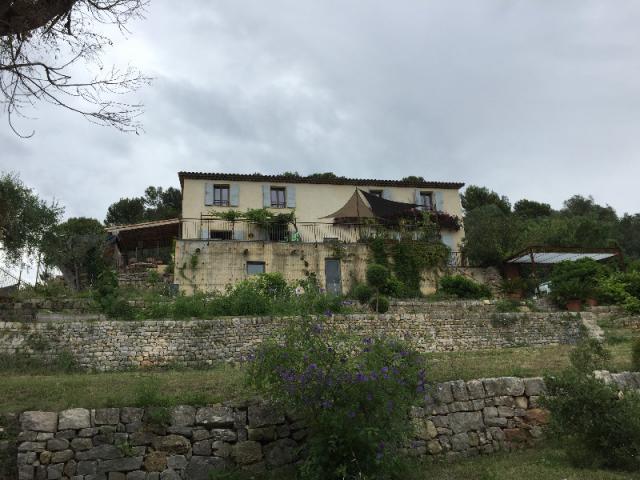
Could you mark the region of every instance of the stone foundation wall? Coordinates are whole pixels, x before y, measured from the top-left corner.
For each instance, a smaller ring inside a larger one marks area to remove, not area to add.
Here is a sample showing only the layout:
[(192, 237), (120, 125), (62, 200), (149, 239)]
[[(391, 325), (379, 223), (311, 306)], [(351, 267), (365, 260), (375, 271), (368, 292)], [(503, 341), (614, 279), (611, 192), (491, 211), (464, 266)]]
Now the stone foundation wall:
[[(103, 371), (174, 364), (197, 366), (246, 359), (262, 341), (278, 332), (286, 321), (296, 320), (271, 317), (227, 317), (209, 320), (89, 321), (61, 320), (53, 322), (0, 322), (0, 354), (9, 355), (20, 354), (51, 361), (62, 352), (68, 352), (82, 368)], [(428, 313), (404, 314), (354, 314), (319, 318), (329, 326), (361, 336), (391, 335), (409, 340), (421, 351), (475, 350), (529, 345), (533, 346), (576, 342), (582, 334), (581, 320), (578, 314), (540, 312), (499, 314), (481, 304), (466, 308), (454, 305), (450, 308)]]
[[(203, 407), (179, 406), (170, 409), (112, 408), (91, 410), (78, 408), (57, 412), (24, 412), (20, 417), (21, 430), (17, 440), (18, 480), (52, 479), (94, 480), (98, 479), (153, 480), (167, 479), (208, 480), (211, 470), (238, 467), (256, 472), (289, 466), (299, 460), (308, 431), (303, 420), (294, 414), (281, 412), (260, 401), (239, 401)], [(455, 458), (510, 450), (533, 444), (542, 437), (549, 413), (539, 407), (539, 399), (546, 389), (542, 378), (501, 377), (467, 381), (455, 381), (438, 384), (421, 405), (412, 408), (409, 420), (414, 428), (414, 433), (403, 453), (418, 457)], [(640, 373), (613, 374), (599, 371), (600, 378), (624, 388), (640, 388)]]

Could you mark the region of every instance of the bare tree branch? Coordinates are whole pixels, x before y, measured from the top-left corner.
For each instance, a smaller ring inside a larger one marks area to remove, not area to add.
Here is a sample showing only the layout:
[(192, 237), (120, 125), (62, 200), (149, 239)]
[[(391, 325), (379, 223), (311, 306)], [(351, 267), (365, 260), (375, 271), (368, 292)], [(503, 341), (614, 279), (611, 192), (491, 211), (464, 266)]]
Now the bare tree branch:
[[(128, 94), (149, 83), (150, 79), (132, 67), (104, 69), (101, 59), (102, 48), (112, 45), (111, 39), (98, 32), (100, 24), (115, 25), (122, 32), (126, 32), (126, 23), (141, 16), (148, 0), (0, 0), (0, 102), (7, 113), (10, 129), (23, 138), (34, 134), (20, 134), (11, 118), (17, 115), (25, 119), (24, 110), (43, 101), (79, 114), (95, 124), (113, 127), (121, 131), (138, 131), (141, 127), (138, 119), (143, 105), (112, 100), (114, 96)], [(89, 77), (83, 76), (80, 66), (100, 71), (98, 75)]]

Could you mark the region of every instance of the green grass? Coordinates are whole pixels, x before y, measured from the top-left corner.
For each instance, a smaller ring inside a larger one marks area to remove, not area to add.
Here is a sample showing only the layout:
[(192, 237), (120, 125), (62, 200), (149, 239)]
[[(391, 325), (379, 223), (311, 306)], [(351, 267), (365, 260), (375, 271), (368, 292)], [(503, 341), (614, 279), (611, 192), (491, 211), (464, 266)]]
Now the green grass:
[(548, 448), (522, 450), (515, 452), (495, 454), (464, 460), (451, 464), (417, 465), (415, 469), (420, 471), (413, 480), (511, 480), (515, 479), (524, 480), (623, 480), (640, 479), (640, 474), (634, 473), (574, 468), (567, 460), (563, 453), (559, 450)]
[(219, 367), (208, 370), (182, 370), (147, 372), (81, 373), (38, 375), (1, 374), (0, 403), (0, 412), (16, 412), (35, 409), (50, 410), (59, 410), (74, 407), (86, 407), (97, 408), (111, 406), (117, 406), (158, 404), (162, 405), (214, 403), (252, 394), (244, 384), (240, 369), (229, 367)]
[[(627, 480), (640, 479), (639, 473), (576, 468), (569, 463), (562, 451), (547, 447), (487, 455), (461, 460), (451, 463), (441, 461), (433, 463), (412, 462), (410, 470), (412, 473), (407, 476), (406, 480), (544, 480)], [(295, 476), (289, 472), (282, 472), (259, 475), (240, 473), (222, 475), (213, 479), (236, 480), (294, 480)]]
[(429, 378), (434, 381), (442, 381), (454, 379), (462, 379), (467, 380), (477, 378), (503, 376), (538, 376), (548, 372), (556, 372), (566, 367), (569, 363), (569, 353), (573, 347), (566, 345), (555, 345), (557, 346), (534, 347), (525, 347), (471, 351), (463, 351), (434, 353), (428, 354), (427, 369)]

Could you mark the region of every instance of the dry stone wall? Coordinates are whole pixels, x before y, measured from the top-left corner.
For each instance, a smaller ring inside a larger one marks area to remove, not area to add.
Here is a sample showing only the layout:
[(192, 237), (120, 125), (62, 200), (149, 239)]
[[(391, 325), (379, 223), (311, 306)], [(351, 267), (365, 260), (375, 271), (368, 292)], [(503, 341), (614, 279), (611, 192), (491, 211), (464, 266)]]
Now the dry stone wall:
[[(93, 410), (78, 408), (57, 412), (27, 411), (20, 416), (21, 431), (17, 440), (17, 464), (19, 480), (50, 479), (84, 480), (166, 480), (208, 480), (211, 470), (238, 467), (257, 472), (291, 466), (304, 455), (304, 442), (309, 432), (303, 419), (290, 412), (282, 412), (265, 403), (256, 400), (230, 402), (202, 407), (178, 406), (161, 411), (156, 408), (110, 408)], [(436, 385), (421, 405), (412, 408), (409, 417), (414, 434), (403, 450), (407, 455), (429, 458), (455, 458), (510, 450), (535, 443), (543, 434), (543, 428), (548, 420), (548, 412), (540, 408), (539, 401), (546, 388), (542, 378), (499, 377), (476, 380), (447, 382)], [(599, 377), (622, 388), (640, 388), (640, 373), (613, 374), (599, 371)]]
[[(27, 323), (13, 322), (0, 322), (0, 354), (9, 355), (19, 354), (44, 360), (53, 360), (62, 352), (68, 352), (81, 368), (102, 371), (176, 364), (188, 366), (197, 366), (246, 359), (262, 341), (278, 332), (285, 322), (296, 319), (268, 317), (227, 317), (208, 320), (92, 321), (65, 320)], [(581, 320), (578, 314), (540, 312), (499, 314), (480, 306), (453, 305), (450, 309), (425, 313), (376, 315), (370, 314), (337, 315), (318, 319), (331, 327), (363, 336), (392, 335), (410, 340), (420, 351), (472, 350), (530, 345), (534, 346), (576, 342), (582, 334)]]

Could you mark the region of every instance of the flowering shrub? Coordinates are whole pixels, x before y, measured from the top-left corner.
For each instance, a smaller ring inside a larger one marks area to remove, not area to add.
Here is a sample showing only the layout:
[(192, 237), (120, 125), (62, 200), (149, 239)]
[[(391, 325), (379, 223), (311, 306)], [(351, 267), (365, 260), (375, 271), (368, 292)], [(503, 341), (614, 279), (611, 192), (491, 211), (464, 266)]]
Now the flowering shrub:
[(306, 419), (311, 431), (308, 443), (308, 454), (300, 472), (300, 478), (314, 480), (347, 479), (386, 479), (399, 478), (401, 461), (398, 451), (409, 432), (408, 409), (425, 391), (424, 359), (414, 350), (401, 341), (388, 338), (358, 338), (332, 330), (311, 320), (291, 323), (286, 329), (281, 342), (274, 340), (264, 343), (258, 351), (249, 368), (248, 377), (251, 383), (283, 408), (297, 411)]

